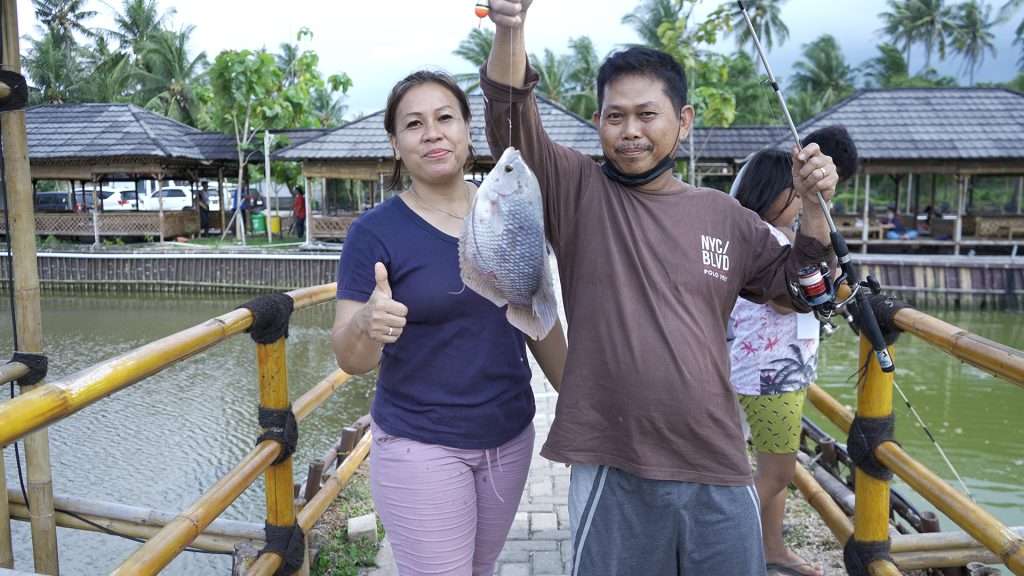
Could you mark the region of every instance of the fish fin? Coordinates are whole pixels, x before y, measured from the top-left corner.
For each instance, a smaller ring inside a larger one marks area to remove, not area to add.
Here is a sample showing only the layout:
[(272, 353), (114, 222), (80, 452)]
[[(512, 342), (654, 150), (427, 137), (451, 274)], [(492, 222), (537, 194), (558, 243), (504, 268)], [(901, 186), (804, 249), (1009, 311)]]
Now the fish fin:
[(550, 326), (545, 330), (542, 320), (536, 315), (531, 307), (514, 305), (509, 305), (506, 315), (511, 324), (533, 340), (540, 340), (550, 330)]
[(539, 319), (541, 330), (541, 338), (545, 337), (553, 327), (558, 318), (558, 304), (555, 292), (554, 285), (549, 263), (546, 262), (540, 288), (532, 300), (532, 309), (533, 315)]

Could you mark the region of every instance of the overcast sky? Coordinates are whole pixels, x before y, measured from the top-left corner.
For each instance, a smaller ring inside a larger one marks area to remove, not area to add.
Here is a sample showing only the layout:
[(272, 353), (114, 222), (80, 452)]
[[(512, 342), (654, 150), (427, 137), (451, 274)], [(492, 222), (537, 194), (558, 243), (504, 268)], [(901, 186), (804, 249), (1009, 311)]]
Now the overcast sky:
[[(204, 51), (211, 60), (220, 50), (265, 47), (275, 51), (281, 42), (294, 42), (298, 29), (308, 26), (315, 36), (306, 44), (320, 55), (323, 73), (346, 72), (355, 82), (347, 100), (349, 117), (382, 109), (390, 86), (409, 72), (424, 67), (441, 68), (453, 73), (470, 71), (470, 65), (451, 53), (478, 22), (473, 13), (474, 0), (290, 0), (284, 3), (267, 0), (160, 0), (164, 9), (175, 7), (174, 26), (194, 25), (192, 48)], [(826, 32), (836, 36), (849, 63), (856, 65), (873, 56), (880, 41), (878, 13), (885, 9), (885, 0), (787, 0), (781, 14), (790, 31), (789, 41), (769, 54), (775, 72), (784, 79), (800, 55), (801, 46)], [(569, 38), (589, 34), (601, 56), (618, 46), (639, 40), (631, 29), (620, 21), (640, 0), (535, 0), (527, 28), (528, 50), (539, 54), (546, 47), (558, 53), (566, 52)], [(1015, 76), (1020, 47), (1012, 45), (1013, 31), (1024, 13), (996, 29), (996, 58), (988, 57), (976, 76), (976, 81), (1005, 81)], [(88, 4), (100, 13), (89, 25), (98, 28), (112, 28), (112, 6), (120, 7), (120, 0), (93, 0)], [(18, 0), (21, 35), (39, 34), (30, 0)], [(944, 74), (959, 75), (960, 61), (949, 57), (939, 68)], [(722, 2), (705, 0), (701, 13), (706, 13)], [(914, 53), (911, 64), (915, 71), (923, 61), (923, 54)], [(732, 52), (734, 43), (727, 38), (721, 49)], [(994, 11), (1004, 2), (995, 0)]]

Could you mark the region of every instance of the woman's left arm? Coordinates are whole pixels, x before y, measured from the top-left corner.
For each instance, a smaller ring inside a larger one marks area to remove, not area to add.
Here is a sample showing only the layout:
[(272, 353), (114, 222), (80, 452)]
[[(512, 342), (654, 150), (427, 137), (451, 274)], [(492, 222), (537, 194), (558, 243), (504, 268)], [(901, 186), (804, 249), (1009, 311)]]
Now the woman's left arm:
[(548, 380), (557, 393), (561, 384), (567, 351), (567, 346), (560, 320), (558, 318), (548, 335), (536, 342), (530, 338), (526, 338), (526, 342)]

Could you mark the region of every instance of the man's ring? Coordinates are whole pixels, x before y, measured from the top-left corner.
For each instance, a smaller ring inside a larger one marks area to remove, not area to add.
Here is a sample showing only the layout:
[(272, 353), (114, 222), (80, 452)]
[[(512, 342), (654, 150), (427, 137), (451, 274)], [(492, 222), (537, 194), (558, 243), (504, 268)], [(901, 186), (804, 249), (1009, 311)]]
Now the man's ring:
[(820, 178), (823, 179), (826, 177), (827, 171), (826, 172), (825, 168), (819, 168), (820, 172), (821, 170), (821, 174)]
[(387, 336), (389, 336), (389, 337), (393, 335), (393, 329), (392, 327), (388, 327)]

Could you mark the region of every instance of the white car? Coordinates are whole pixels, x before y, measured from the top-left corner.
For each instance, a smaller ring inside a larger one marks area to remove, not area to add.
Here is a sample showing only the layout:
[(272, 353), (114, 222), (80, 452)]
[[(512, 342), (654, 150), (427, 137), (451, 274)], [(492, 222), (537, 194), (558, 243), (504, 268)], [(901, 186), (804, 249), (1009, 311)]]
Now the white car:
[(191, 190), (185, 188), (173, 187), (167, 187), (155, 191), (144, 198), (140, 207), (145, 210), (150, 211), (156, 211), (161, 209), (161, 197), (163, 211), (178, 211), (188, 209), (192, 207), (192, 195)]

